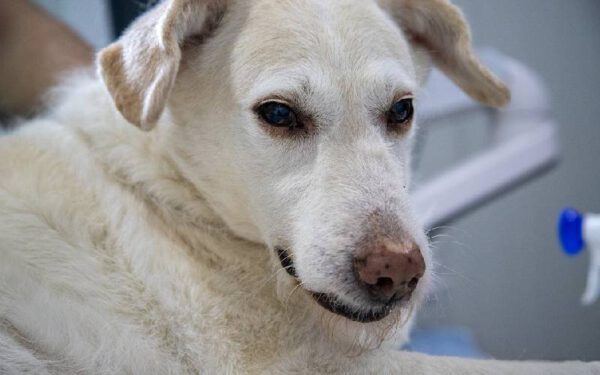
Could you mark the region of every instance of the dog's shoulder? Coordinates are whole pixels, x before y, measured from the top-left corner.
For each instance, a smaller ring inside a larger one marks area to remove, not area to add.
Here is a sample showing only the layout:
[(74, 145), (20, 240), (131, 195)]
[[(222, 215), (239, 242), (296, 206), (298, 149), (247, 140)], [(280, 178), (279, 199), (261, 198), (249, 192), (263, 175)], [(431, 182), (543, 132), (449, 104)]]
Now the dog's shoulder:
[[(65, 229), (73, 224), (66, 222), (88, 217), (95, 211), (97, 198), (84, 182), (94, 167), (84, 148), (71, 131), (58, 125), (52, 121), (38, 120), (7, 136), (0, 138), (0, 210), (2, 214), (0, 220), (0, 239), (9, 236), (38, 237), (43, 227), (57, 231)], [(11, 228), (11, 233), (5, 233), (4, 228)]]
[[(89, 237), (99, 236), (107, 222), (105, 207), (114, 183), (106, 172), (106, 165), (98, 161), (97, 150), (106, 148), (106, 139), (123, 137), (110, 135), (110, 129), (120, 129), (113, 123), (119, 120), (111, 106), (109, 100), (98, 79), (88, 75), (79, 75), (71, 78), (54, 90), (51, 111), (24, 124), (12, 132), (0, 138), (0, 229), (0, 239), (17, 236), (23, 240), (40, 238), (45, 231), (74, 245), (97, 240)], [(109, 204), (117, 209), (129, 201), (113, 197)], [(0, 242), (0, 249), (7, 247)]]
[[(94, 150), (103, 144), (92, 135), (102, 133), (92, 128), (106, 126), (112, 120), (108, 111), (106, 118), (94, 108), (94, 103), (88, 96), (73, 103), (59, 103), (58, 112), (32, 120), (13, 132), (0, 138), (0, 358), (6, 368), (0, 367), (0, 371), (19, 369), (30, 371), (50, 368), (57, 358), (61, 358), (57, 373), (75, 373), (76, 367), (89, 366), (107, 373), (118, 373), (128, 367), (128, 372), (148, 373), (142, 369), (151, 366), (159, 371), (177, 367), (151, 338), (132, 327), (131, 321), (140, 318), (139, 307), (127, 300), (140, 300), (145, 284), (127, 273), (122, 249), (127, 247), (123, 225), (120, 231), (118, 220), (120, 212), (134, 212), (132, 200), (105, 171), (106, 166), (99, 162)], [(134, 227), (129, 224), (128, 230), (143, 232), (145, 226)], [(84, 116), (94, 114), (91, 121)], [(98, 356), (104, 356), (106, 360), (97, 360)]]

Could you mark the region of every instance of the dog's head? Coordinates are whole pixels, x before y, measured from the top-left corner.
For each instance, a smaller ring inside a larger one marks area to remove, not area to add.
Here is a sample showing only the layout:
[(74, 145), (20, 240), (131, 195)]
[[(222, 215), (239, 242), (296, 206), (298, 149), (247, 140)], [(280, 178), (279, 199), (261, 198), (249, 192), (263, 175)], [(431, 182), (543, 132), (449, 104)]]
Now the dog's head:
[(366, 323), (383, 319), (408, 301), (418, 299), (427, 285), (430, 256), (427, 241), (410, 204), (409, 190), (411, 145), (419, 110), (418, 93), (433, 62), (472, 97), (494, 107), (508, 102), (509, 91), (477, 61), (471, 49), (469, 31), (460, 11), (446, 0), (251, 0), (173, 0), (164, 2), (137, 21), (120, 40), (101, 52), (99, 59), (101, 73), (118, 109), (128, 121), (148, 131), (160, 121), (159, 134), (184, 174), (201, 190), (215, 209), (236, 234), (268, 245), (278, 266), (288, 270), (287, 278), (295, 281), (326, 310), (356, 322)]

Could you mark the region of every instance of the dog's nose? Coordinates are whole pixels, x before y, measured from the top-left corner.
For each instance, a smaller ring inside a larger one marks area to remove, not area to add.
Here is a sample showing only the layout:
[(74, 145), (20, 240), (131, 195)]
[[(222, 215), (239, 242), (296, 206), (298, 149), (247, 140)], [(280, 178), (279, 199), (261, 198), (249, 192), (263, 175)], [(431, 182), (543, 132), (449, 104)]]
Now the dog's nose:
[(414, 291), (425, 270), (425, 263), (419, 247), (413, 242), (398, 243), (387, 240), (377, 242), (358, 251), (353, 263), (354, 269), (358, 279), (366, 286), (372, 296), (379, 300), (387, 302), (393, 300), (398, 300)]

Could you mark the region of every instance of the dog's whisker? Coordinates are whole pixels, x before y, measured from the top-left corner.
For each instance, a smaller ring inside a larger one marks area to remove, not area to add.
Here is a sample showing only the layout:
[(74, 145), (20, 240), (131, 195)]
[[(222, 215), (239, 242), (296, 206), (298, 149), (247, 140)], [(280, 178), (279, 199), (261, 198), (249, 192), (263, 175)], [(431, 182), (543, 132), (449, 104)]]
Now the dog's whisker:
[[(472, 283), (475, 283), (475, 280), (472, 279), (467, 276), (463, 273), (456, 270), (444, 264), (440, 263), (435, 263), (434, 266), (437, 269), (443, 269), (449, 272), (449, 275), (457, 276), (463, 278), (463, 279)], [(435, 275), (439, 275), (437, 276), (444, 275), (438, 271), (436, 271)]]
[(296, 291), (300, 289), (303, 285), (302, 281), (301, 283), (300, 281), (291, 291), (287, 297), (285, 301), (286, 305), (288, 303), (290, 299)]
[(455, 237), (451, 235), (446, 233), (441, 233), (436, 235), (428, 238), (431, 242), (435, 242), (433, 241), (440, 238), (453, 238)]
[(257, 290), (260, 290), (266, 286), (274, 279), (283, 271), (285, 271), (284, 269), (280, 268), (275, 271), (260, 284), (257, 288)]
[(278, 268), (267, 277), (249, 294), (245, 294), (245, 298), (251, 299), (254, 298), (261, 293), (264, 288), (266, 287), (283, 272), (284, 273), (286, 273), (285, 269), (281, 268)]

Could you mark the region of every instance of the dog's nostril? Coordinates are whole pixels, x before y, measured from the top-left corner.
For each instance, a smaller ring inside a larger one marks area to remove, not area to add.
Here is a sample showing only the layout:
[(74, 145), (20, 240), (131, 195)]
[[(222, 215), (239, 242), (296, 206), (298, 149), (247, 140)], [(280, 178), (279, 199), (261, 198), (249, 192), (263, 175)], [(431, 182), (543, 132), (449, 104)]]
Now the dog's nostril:
[(392, 279), (388, 277), (381, 277), (377, 279), (375, 286), (375, 287), (384, 293), (390, 293), (394, 288), (394, 283)]
[(397, 298), (401, 299), (405, 296), (410, 294), (416, 289), (420, 279), (425, 271), (425, 263), (418, 246), (410, 243), (396, 242), (385, 240), (379, 240), (369, 244), (363, 248), (359, 248), (353, 260), (353, 268), (358, 281), (370, 295), (375, 300), (387, 302)]

